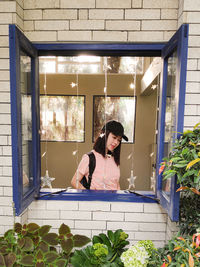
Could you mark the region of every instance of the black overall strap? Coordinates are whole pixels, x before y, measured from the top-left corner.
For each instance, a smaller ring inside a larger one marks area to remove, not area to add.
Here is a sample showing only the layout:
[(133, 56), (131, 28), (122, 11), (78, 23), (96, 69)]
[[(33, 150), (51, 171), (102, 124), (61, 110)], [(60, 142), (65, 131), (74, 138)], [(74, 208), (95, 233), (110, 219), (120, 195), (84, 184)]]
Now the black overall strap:
[(89, 156), (89, 169), (88, 182), (85, 176), (83, 176), (82, 180), (80, 182), (86, 189), (90, 189), (92, 177), (92, 175), (96, 166), (96, 160), (95, 156), (93, 152), (90, 152), (86, 154)]

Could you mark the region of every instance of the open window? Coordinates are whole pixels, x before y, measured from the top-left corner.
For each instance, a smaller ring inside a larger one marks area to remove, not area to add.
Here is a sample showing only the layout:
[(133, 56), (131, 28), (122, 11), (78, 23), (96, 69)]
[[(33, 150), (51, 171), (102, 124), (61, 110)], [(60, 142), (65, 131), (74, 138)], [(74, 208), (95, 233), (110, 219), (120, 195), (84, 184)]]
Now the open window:
[[(43, 197), (47, 199), (122, 201), (151, 202), (155, 201), (145, 196), (155, 197), (159, 196), (162, 205), (167, 208), (172, 219), (177, 221), (178, 207), (172, 208), (178, 200), (178, 195), (175, 191), (176, 183), (172, 180), (168, 192), (166, 185), (162, 184), (162, 178), (158, 174), (159, 165), (164, 155), (165, 147), (169, 147), (166, 142), (176, 137), (169, 135), (175, 131), (181, 132), (183, 127), (183, 119), (187, 49), (187, 25), (183, 25), (175, 35), (168, 43), (130, 44), (41, 44), (32, 44), (14, 25), (10, 25), (11, 94), (13, 165), (13, 194), (17, 214), (21, 213), (29, 204), (39, 192), (41, 176), (46, 172), (47, 155), (49, 166), (53, 166), (50, 175), (56, 177), (55, 188), (64, 188), (70, 186), (63, 178), (59, 180), (59, 172), (64, 166), (65, 177), (71, 178), (82, 155), (90, 150), (94, 140), (95, 132), (95, 126), (101, 127), (100, 122), (103, 116), (108, 109), (100, 114), (97, 110), (103, 105), (105, 97), (110, 101), (109, 114), (123, 106), (126, 114), (131, 110), (132, 122), (127, 123), (128, 127), (126, 131), (130, 131), (130, 143), (122, 145), (121, 167), (121, 173), (122, 178), (121, 190), (116, 192), (102, 191), (98, 192), (70, 190), (62, 194)], [(136, 190), (144, 193), (144, 198), (130, 193), (126, 190), (128, 186), (127, 178), (129, 177), (132, 167), (137, 177), (136, 182)], [(105, 57), (109, 64), (106, 76), (103, 69)], [(77, 112), (81, 106), (84, 119), (78, 120)], [(137, 68), (128, 68), (128, 59), (136, 64)], [(109, 83), (108, 92), (104, 93), (105, 80)], [(167, 127), (169, 123), (171, 117), (171, 124), (174, 128), (169, 131)], [(174, 100), (177, 108), (169, 111)], [(69, 107), (73, 101), (73, 108)], [(53, 136), (54, 140), (47, 140)], [(47, 123), (49, 128), (47, 136)], [(56, 137), (52, 135), (57, 132)], [(135, 86), (136, 90), (131, 90)], [(49, 117), (47, 121), (47, 112)], [(40, 72), (38, 65), (39, 60)]]

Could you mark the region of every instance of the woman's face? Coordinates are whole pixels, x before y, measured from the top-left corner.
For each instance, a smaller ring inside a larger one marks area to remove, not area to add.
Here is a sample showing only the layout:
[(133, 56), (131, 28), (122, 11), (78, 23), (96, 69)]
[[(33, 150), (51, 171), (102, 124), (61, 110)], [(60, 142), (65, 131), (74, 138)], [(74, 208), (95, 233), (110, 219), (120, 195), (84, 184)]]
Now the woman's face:
[(121, 136), (117, 136), (110, 132), (107, 139), (106, 150), (109, 151), (107, 150), (113, 151), (120, 143), (122, 138)]

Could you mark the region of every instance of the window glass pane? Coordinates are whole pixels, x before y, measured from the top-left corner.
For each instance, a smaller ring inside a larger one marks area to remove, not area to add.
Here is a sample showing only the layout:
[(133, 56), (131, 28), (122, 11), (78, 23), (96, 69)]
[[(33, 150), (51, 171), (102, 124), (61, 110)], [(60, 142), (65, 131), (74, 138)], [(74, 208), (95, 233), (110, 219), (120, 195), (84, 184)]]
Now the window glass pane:
[(71, 141), (84, 142), (84, 96), (40, 96), (40, 113), (41, 135), (41, 141)]
[(86, 73), (84, 74), (91, 73), (100, 73), (100, 64), (58, 64), (58, 73), (77, 73), (81, 74)]
[[(84, 74), (95, 74), (99, 73), (100, 74), (104, 73), (104, 66), (103, 57), (96, 56), (80, 55), (81, 56), (69, 57), (40, 57), (40, 73), (66, 73), (71, 74), (75, 73)], [(144, 69), (143, 65), (144, 65), (144, 57), (107, 57), (109, 67), (107, 71), (109, 73), (116, 73), (133, 74), (137, 65), (137, 74), (143, 74)]]
[(21, 128), (22, 136), (21, 134), (22, 142), (22, 164), (23, 186), (23, 193), (26, 193), (33, 185), (33, 177), (32, 154), (32, 106), (31, 77), (31, 58), (23, 53), (24, 52), (21, 52), (20, 59), (20, 78), (21, 112)]
[[(94, 116), (93, 127), (94, 131), (93, 136), (93, 142), (97, 137), (105, 123), (105, 121), (113, 120), (113, 119), (118, 121), (121, 122), (124, 127), (124, 131), (129, 140), (129, 143), (132, 143), (134, 140), (135, 115), (135, 97), (119, 97), (117, 96), (113, 97), (95, 96), (94, 99)], [(124, 142), (123, 139), (122, 142)]]
[[(165, 129), (164, 150), (164, 157), (167, 157), (172, 148), (172, 145), (174, 141), (176, 133), (176, 103), (175, 92), (176, 94), (176, 85), (177, 65), (177, 51), (174, 51), (174, 52), (168, 59), (167, 82), (167, 88), (166, 103), (165, 124)], [(165, 180), (164, 179), (162, 188), (168, 195), (170, 192), (170, 187), (171, 179), (167, 179), (169, 180)]]

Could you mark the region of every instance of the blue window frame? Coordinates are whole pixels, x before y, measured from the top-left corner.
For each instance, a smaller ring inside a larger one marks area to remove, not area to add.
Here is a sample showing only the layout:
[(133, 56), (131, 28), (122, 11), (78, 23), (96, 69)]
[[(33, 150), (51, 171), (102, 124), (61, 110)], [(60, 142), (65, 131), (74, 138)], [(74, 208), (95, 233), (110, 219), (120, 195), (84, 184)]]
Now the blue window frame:
[[(163, 85), (160, 95), (159, 129), (158, 142), (157, 173), (164, 154), (165, 116), (167, 89), (167, 76), (168, 62), (174, 51), (176, 51), (176, 67), (177, 69), (175, 90), (179, 100), (176, 109), (176, 127), (177, 131), (182, 131), (183, 125), (183, 116), (184, 106), (187, 51), (188, 25), (183, 24), (181, 27), (168, 43), (116, 43), (112, 44), (108, 43), (102, 43), (98, 44), (94, 43), (82, 44), (75, 43), (49, 44), (32, 43), (17, 29), (15, 25), (10, 25), (10, 50), (11, 94), (11, 104), (13, 156), (13, 197), (16, 209), (18, 215), (29, 205), (36, 195), (39, 195), (40, 181), (40, 150), (39, 127), (39, 98), (38, 81), (39, 77), (38, 70), (38, 56), (46, 56), (50, 55), (61, 56), (75, 56), (83, 52), (94, 55), (105, 56), (162, 56), (163, 60), (163, 71), (162, 75)], [(91, 200), (114, 201), (151, 202), (156, 202), (150, 198), (156, 196), (149, 194), (142, 197), (126, 192), (122, 193), (103, 191), (95, 192), (83, 190), (75, 192), (63, 192), (49, 196), (43, 196), (43, 199), (64, 200)], [(170, 194), (167, 198), (165, 193), (162, 189), (162, 177), (158, 175), (156, 195), (160, 198), (161, 204), (167, 209), (172, 220), (178, 220), (178, 202), (179, 196), (176, 192), (176, 184), (175, 178), (171, 180)], [(32, 109), (31, 138), (23, 140), (24, 121), (27, 122), (27, 115), (23, 122), (24, 101), (25, 97), (25, 102), (31, 101)], [(23, 180), (24, 169), (28, 169), (28, 187), (24, 191)], [(24, 86), (20, 87), (21, 80), (24, 76), (29, 83), (25, 87), (27, 88), (24, 93)], [(27, 154), (23, 152), (23, 146), (25, 140)], [(23, 160), (23, 154), (29, 155)]]
[(28, 40), (14, 25), (10, 25), (9, 29), (10, 67), (11, 100), (11, 113), (12, 135), (12, 156), (13, 178), (13, 199), (15, 204), (16, 214), (19, 215), (33, 200), (38, 193), (40, 188), (40, 161), (39, 157), (40, 153), (39, 122), (38, 71), (38, 52)]
[[(160, 131), (159, 129), (158, 141), (159, 143), (157, 155), (157, 165), (159, 167), (163, 157), (167, 156), (170, 149), (171, 149), (173, 140), (179, 137), (180, 133), (183, 132), (184, 108), (185, 98), (186, 76), (187, 57), (188, 37), (188, 25), (184, 24), (180, 28), (165, 46), (162, 50), (161, 56), (163, 60), (162, 85), (160, 100), (161, 106), (160, 105), (159, 124)], [(179, 193), (176, 192), (177, 189), (176, 176), (167, 181), (162, 181), (162, 174), (159, 175), (158, 168), (157, 169), (157, 175), (158, 179), (157, 184), (157, 195), (160, 200), (161, 204), (167, 210), (172, 221), (178, 221), (179, 217)], [(170, 111), (171, 123), (167, 124), (166, 112), (167, 108), (167, 100), (169, 100), (171, 110)], [(170, 130), (166, 130), (168, 126), (170, 126)], [(165, 137), (169, 134), (168, 138)]]

